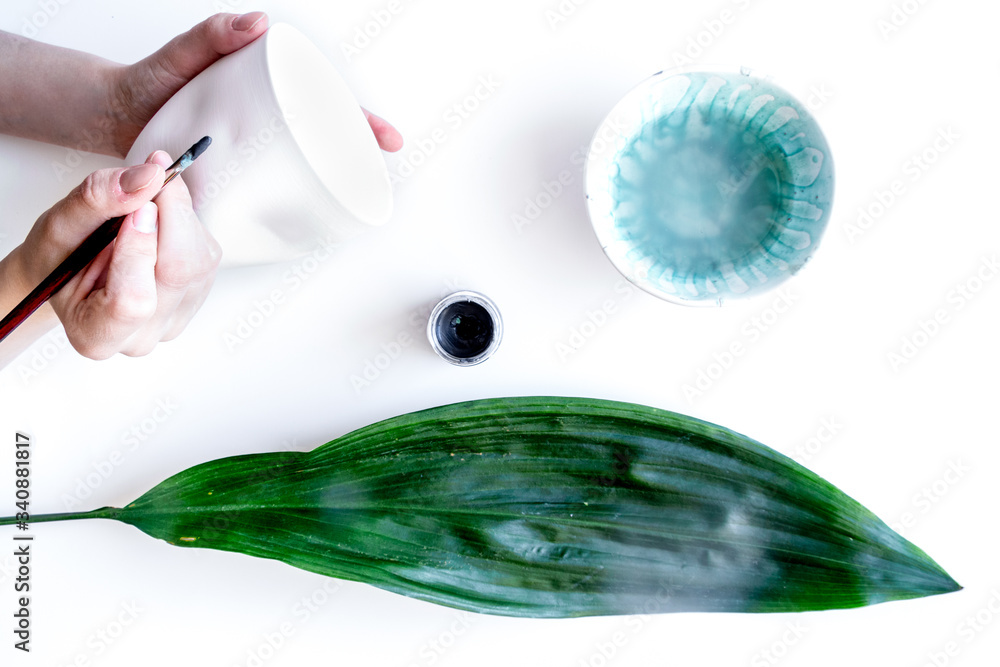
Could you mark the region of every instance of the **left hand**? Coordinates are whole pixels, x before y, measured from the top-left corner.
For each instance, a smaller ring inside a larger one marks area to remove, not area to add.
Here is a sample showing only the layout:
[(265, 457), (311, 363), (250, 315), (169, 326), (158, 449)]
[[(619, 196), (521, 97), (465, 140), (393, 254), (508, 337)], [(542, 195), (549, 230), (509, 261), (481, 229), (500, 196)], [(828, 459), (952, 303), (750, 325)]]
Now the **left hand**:
[[(245, 46), (265, 33), (268, 25), (267, 16), (262, 12), (256, 11), (241, 15), (216, 14), (175, 38), (150, 56), (132, 65), (120, 67), (112, 71), (108, 107), (113, 123), (108, 151), (124, 157), (145, 125), (165, 102), (191, 79), (220, 58)], [(402, 138), (397, 130), (384, 120), (365, 110), (365, 114), (381, 148), (388, 151), (398, 151), (402, 145)]]

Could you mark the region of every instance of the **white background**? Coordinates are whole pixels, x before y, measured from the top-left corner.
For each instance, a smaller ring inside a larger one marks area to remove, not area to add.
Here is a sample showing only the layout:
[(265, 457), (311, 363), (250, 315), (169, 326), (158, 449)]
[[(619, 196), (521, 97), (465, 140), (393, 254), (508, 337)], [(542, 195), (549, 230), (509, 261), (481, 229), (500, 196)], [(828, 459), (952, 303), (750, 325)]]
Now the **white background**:
[[(987, 2), (907, 2), (897, 30), (885, 33), (895, 5), (887, 0), (822, 3), (776, 0), (707, 3), (591, 0), (555, 22), (558, 1), (482, 3), (441, 0), (404, 1), (389, 23), (348, 61), (343, 49), (389, 1), (234, 3), (236, 11), (262, 9), (304, 31), (334, 62), (364, 105), (394, 122), (408, 140), (402, 154), (386, 157), (391, 172), (424, 160), (396, 189), (396, 210), (390, 224), (344, 246), (328, 261), (293, 265), (311, 273), (298, 287), (284, 279), (293, 263), (225, 272), (188, 332), (144, 358), (90, 362), (52, 340), (42, 341), (0, 374), (0, 515), (13, 512), (13, 436), (16, 428), (33, 434), (33, 511), (62, 511), (75, 495), (80, 509), (127, 503), (175, 471), (225, 455), (289, 448), (305, 450), (375, 420), (455, 400), (521, 394), (588, 395), (646, 403), (721, 423), (797, 458), (895, 525), (908, 518), (904, 533), (967, 587), (960, 593), (853, 610), (791, 615), (674, 615), (546, 621), (465, 615), (354, 583), (339, 583), (280, 564), (227, 553), (170, 547), (126, 526), (100, 520), (34, 527), (32, 654), (11, 648), (14, 607), (7, 529), (0, 542), (0, 664), (199, 665), (287, 665), (762, 665), (927, 664), (986, 665), (1000, 648), (1000, 577), (997, 571), (997, 278), (982, 267), (1000, 248), (996, 211), (998, 6)], [(575, 154), (625, 91), (680, 56), (697, 63), (754, 66), (813, 107), (831, 145), (837, 176), (836, 204), (823, 243), (811, 263), (786, 285), (791, 307), (776, 315), (774, 293), (718, 309), (679, 308), (625, 287), (590, 231)], [(0, 27), (123, 62), (133, 62), (221, 7), (221, 3), (54, 0), (7, 0)], [(10, 252), (36, 217), (94, 169), (121, 163), (90, 155), (59, 181), (52, 165), (75, 161), (66, 149), (0, 136), (1, 253)], [(507, 331), (496, 357), (472, 370), (451, 367), (434, 356), (421, 332), (429, 306), (454, 287), (477, 289), (497, 300)], [(512, 220), (565, 169), (573, 181), (531, 224), (518, 229)], [(285, 299), (245, 342), (231, 350), (225, 341), (274, 289)], [(449, 109), (474, 93), (482, 76), (501, 84), (459, 126), (446, 120)], [(947, 319), (904, 365), (890, 360), (938, 309)], [(896, 179), (906, 189), (858, 236), (847, 232)], [(413, 340), (387, 366), (381, 354), (401, 333)], [(351, 385), (376, 360), (384, 367), (368, 387)], [(715, 376), (701, 396), (684, 396), (701, 372)], [(746, 350), (723, 369), (716, 359), (736, 341)], [(266, 643), (284, 625), (293, 631), (275, 652)], [(422, 151), (435, 128), (445, 129), (446, 141)], [(982, 288), (959, 308), (955, 288)], [(591, 335), (570, 355), (564, 349), (581, 330)], [(915, 171), (911, 159), (927, 151), (934, 164)], [(109, 645), (97, 633), (118, 633), (118, 619), (130, 622)], [(935, 137), (949, 130), (958, 138), (934, 148)], [(306, 617), (302, 599), (323, 600)], [(979, 631), (963, 619), (980, 614)]]

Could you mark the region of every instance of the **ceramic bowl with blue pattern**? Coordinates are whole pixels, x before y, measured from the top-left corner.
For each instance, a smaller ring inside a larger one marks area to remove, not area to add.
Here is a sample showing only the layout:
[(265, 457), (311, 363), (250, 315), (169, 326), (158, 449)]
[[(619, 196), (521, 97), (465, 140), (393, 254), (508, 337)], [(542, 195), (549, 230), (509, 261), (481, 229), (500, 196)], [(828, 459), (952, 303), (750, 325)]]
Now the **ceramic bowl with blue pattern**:
[(742, 70), (735, 72), (660, 72), (633, 89), (618, 103), (595, 134), (587, 156), (585, 185), (590, 217), (603, 249), (618, 269), (635, 285), (670, 302), (694, 305), (721, 305), (725, 300), (751, 296), (773, 288), (800, 270), (814, 252), (830, 216), (834, 187), (834, 171), (829, 147), (815, 119), (797, 99), (771, 82)]

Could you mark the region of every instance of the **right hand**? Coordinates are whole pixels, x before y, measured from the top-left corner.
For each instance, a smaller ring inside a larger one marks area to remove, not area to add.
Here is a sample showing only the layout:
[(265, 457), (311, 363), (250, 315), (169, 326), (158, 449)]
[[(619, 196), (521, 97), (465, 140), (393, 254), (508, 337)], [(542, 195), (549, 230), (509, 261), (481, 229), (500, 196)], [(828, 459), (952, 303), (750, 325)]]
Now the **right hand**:
[(11, 252), (15, 278), (26, 291), (32, 289), (105, 220), (127, 214), (117, 239), (48, 301), (63, 324), (70, 343), (80, 354), (93, 359), (105, 359), (119, 352), (131, 356), (147, 355), (160, 340), (169, 340), (181, 332), (207, 297), (222, 251), (192, 210), (190, 196), (181, 178), (173, 180), (152, 203), (164, 181), (164, 168), (172, 162), (165, 152), (156, 151), (143, 164), (125, 169), (104, 169), (91, 174), (65, 198), (43, 214), (33, 226), (23, 244)]

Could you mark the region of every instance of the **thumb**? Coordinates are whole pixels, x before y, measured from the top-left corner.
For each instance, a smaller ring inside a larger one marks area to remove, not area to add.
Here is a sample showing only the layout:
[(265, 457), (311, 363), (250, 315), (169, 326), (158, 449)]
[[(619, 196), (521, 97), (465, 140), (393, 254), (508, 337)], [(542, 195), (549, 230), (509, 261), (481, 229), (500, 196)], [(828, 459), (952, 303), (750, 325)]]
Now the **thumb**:
[(114, 244), (107, 270), (103, 303), (109, 307), (108, 317), (127, 325), (139, 325), (152, 316), (155, 309), (157, 291), (154, 271), (157, 257), (157, 224), (158, 210), (155, 203), (147, 202), (125, 220)]
[(217, 14), (205, 20), (173, 39), (153, 54), (127, 68), (122, 86), (129, 93), (125, 98), (142, 107), (141, 111), (149, 116), (187, 82), (221, 57), (238, 50), (251, 42), (265, 32), (267, 27), (266, 15), (262, 12), (251, 12), (243, 15)]

